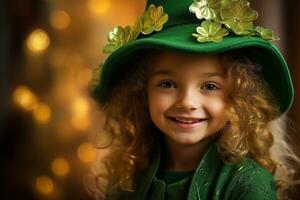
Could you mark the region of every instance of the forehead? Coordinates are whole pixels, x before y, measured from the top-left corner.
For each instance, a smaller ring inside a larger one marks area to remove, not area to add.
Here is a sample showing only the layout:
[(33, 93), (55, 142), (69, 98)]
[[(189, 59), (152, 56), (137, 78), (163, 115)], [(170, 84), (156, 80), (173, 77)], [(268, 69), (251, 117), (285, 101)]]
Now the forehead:
[(150, 71), (150, 75), (164, 74), (171, 73), (189, 73), (187, 72), (196, 73), (218, 73), (222, 74), (224, 70), (222, 66), (219, 58), (217, 54), (192, 54), (182, 53), (170, 51), (161, 51), (154, 56), (151, 63)]

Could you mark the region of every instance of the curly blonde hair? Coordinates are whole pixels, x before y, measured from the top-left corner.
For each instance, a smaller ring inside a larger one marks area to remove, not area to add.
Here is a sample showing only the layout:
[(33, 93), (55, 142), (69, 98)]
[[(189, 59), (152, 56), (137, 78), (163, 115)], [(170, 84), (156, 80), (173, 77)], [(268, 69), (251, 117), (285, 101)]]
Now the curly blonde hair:
[[(285, 160), (286, 156), (300, 162), (286, 142), (285, 133), (281, 128), (285, 123), (274, 121), (280, 114), (279, 108), (267, 85), (261, 75), (260, 66), (253, 64), (245, 54), (235, 51), (218, 54), (221, 61), (225, 68), (228, 83), (227, 96), (229, 101), (227, 112), (229, 123), (228, 127), (222, 131), (219, 141), (219, 152), (223, 161), (229, 163), (239, 163), (245, 156), (249, 156), (275, 176), (278, 196), (280, 198), (285, 196), (284, 191), (292, 183), (293, 169)], [(140, 53), (148, 56), (146, 58), (137, 54), (135, 60), (140, 60), (128, 69), (127, 76), (122, 79), (121, 83), (113, 87), (108, 101), (99, 105), (101, 110), (104, 114), (106, 119), (103, 128), (103, 136), (99, 138), (104, 141), (104, 137), (108, 137), (110, 142), (104, 147), (99, 147), (100, 155), (105, 150), (105, 156), (100, 156), (99, 160), (96, 162), (87, 182), (89, 191), (98, 197), (105, 194), (108, 189), (113, 189), (118, 187), (124, 190), (134, 190), (134, 186), (136, 175), (148, 166), (153, 143), (157, 139), (156, 128), (149, 115), (147, 105), (147, 94), (146, 92), (147, 76), (150, 64), (159, 50), (149, 50)], [(279, 148), (282, 155), (276, 154)]]
[(279, 117), (281, 112), (277, 102), (270, 90), (267, 84), (262, 77), (262, 68), (257, 64), (252, 63), (250, 59), (241, 52), (228, 52), (220, 55), (221, 61), (226, 67), (226, 75), (228, 83), (227, 93), (228, 101), (228, 105), (227, 112), (230, 126), (222, 133), (219, 142), (219, 152), (223, 161), (230, 163), (236, 163), (240, 161), (246, 156), (250, 157), (275, 176), (278, 199), (282, 199), (287, 198), (287, 190), (289, 186), (298, 183), (292, 179), (295, 172), (294, 168), (287, 160), (291, 160), (299, 164), (300, 160), (295, 154), (291, 146), (287, 144), (288, 136), (284, 129), (284, 125), (287, 118), (285, 114)]

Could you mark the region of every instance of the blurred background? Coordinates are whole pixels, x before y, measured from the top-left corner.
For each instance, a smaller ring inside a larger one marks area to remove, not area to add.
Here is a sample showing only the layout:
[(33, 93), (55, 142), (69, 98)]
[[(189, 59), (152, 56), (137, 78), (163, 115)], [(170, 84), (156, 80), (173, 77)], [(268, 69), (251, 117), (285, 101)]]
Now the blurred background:
[[(102, 52), (108, 32), (118, 25), (125, 26), (134, 23), (136, 17), (142, 14), (146, 1), (142, 0), (13, 0), (1, 2), (0, 11), (0, 145), (1, 162), (0, 169), (0, 199), (17, 199), (32, 200), (53, 199), (57, 200), (66, 199), (92, 199), (87, 193), (83, 183), (84, 176), (89, 173), (90, 167), (96, 156), (96, 152), (89, 143), (89, 135), (99, 131), (99, 121), (101, 117), (97, 111), (97, 105), (88, 95), (88, 83), (92, 76), (92, 72), (105, 58)], [(291, 137), (296, 145), (300, 140), (299, 134), (300, 118), (300, 22), (300, 1), (266, 0), (251, 0), (252, 7), (259, 11), (260, 17), (256, 24), (273, 29), (282, 40), (276, 42), (289, 64), (296, 91), (295, 103), (288, 115), (294, 123), (288, 125), (295, 130)]]

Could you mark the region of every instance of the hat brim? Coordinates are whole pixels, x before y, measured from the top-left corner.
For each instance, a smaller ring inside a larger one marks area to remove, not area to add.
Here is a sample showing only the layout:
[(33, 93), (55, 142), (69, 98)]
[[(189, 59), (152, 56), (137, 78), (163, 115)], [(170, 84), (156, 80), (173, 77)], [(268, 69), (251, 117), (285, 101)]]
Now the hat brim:
[(276, 46), (269, 42), (257, 37), (225, 36), (221, 42), (213, 42), (199, 43), (192, 35), (195, 31), (198, 24), (184, 24), (166, 28), (147, 37), (140, 38), (128, 44), (123, 46), (111, 54), (104, 63), (100, 77), (101, 83), (95, 88), (93, 96), (103, 103), (106, 102), (110, 94), (110, 89), (126, 75), (127, 68), (128, 66), (123, 63), (128, 63), (136, 51), (147, 48), (158, 48), (169, 49), (189, 53), (218, 53), (241, 49), (245, 49), (247, 53), (262, 65), (262, 72), (264, 77), (275, 97), (276, 97), (282, 112), (286, 112), (290, 109), (294, 96), (294, 91), (291, 78), (287, 64)]

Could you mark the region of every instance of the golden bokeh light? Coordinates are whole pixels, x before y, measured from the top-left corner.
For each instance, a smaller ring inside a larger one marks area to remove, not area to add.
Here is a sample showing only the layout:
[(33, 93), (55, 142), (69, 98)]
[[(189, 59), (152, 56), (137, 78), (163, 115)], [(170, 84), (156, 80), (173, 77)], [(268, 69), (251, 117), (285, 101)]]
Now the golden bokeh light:
[(84, 131), (88, 129), (91, 123), (90, 121), (91, 121), (89, 116), (87, 115), (84, 115), (80, 116), (72, 116), (71, 122), (74, 128), (79, 131)]
[(96, 159), (96, 151), (94, 147), (91, 144), (87, 143), (83, 143), (81, 144), (80, 144), (77, 150), (77, 154), (79, 159), (83, 162), (87, 163), (92, 162)]
[(36, 183), (36, 188), (40, 193), (45, 194), (47, 195), (52, 193), (54, 189), (54, 184), (51, 178), (47, 176), (39, 176), (38, 178), (37, 176)]
[(111, 1), (109, 0), (88, 0), (87, 2), (87, 6), (88, 8), (93, 14), (101, 16), (102, 15), (106, 14), (109, 9), (110, 9), (111, 5)]
[(45, 31), (41, 29), (36, 29), (28, 36), (27, 41), (27, 45), (28, 49), (32, 51), (33, 52), (39, 52), (43, 51), (47, 49), (50, 43), (50, 41), (49, 37)]
[(38, 103), (38, 104), (35, 108), (33, 112), (33, 116), (36, 122), (40, 124), (44, 124), (48, 123), (51, 117), (51, 110), (49, 106), (47, 104), (43, 103)]
[(66, 159), (62, 158), (57, 158), (53, 160), (51, 166), (53, 173), (58, 176), (64, 176), (68, 174), (70, 170), (70, 166), (68, 161)]
[(89, 110), (89, 105), (87, 101), (87, 100), (82, 97), (80, 97), (76, 99), (72, 107), (73, 114), (78, 115), (82, 115), (86, 114)]
[(36, 105), (37, 107), (38, 99), (34, 93), (26, 86), (18, 86), (13, 93), (13, 99), (15, 103), (23, 109), (29, 111), (35, 109)]
[(79, 71), (78, 76), (78, 83), (82, 86), (87, 86), (89, 82), (92, 78), (92, 70), (90, 69), (83, 69)]
[(89, 106), (88, 102), (84, 98), (80, 97), (77, 99), (76, 99), (72, 106), (72, 113), (71, 122), (74, 128), (80, 131), (86, 130), (90, 125)]
[(50, 24), (51, 24), (53, 28), (58, 29), (64, 29), (68, 27), (71, 21), (71, 19), (68, 13), (64, 11), (60, 10), (56, 10), (52, 12), (50, 16)]

